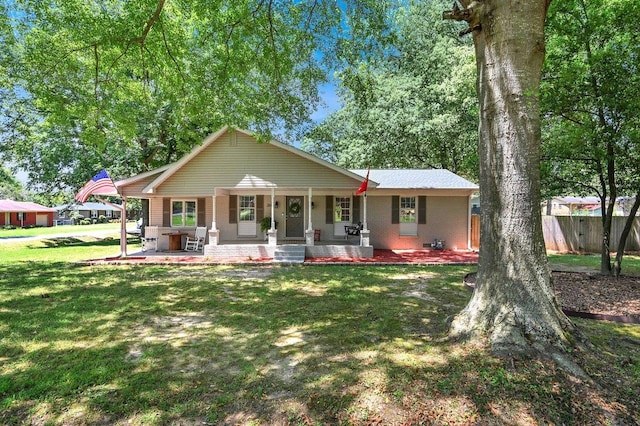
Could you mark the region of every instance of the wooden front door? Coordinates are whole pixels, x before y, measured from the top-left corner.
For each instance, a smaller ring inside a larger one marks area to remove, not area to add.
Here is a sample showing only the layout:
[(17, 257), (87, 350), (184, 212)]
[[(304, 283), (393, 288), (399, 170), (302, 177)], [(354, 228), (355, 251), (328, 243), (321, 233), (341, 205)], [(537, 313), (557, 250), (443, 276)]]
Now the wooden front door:
[(285, 234), (287, 238), (304, 238), (304, 197), (300, 196), (286, 196), (286, 232)]

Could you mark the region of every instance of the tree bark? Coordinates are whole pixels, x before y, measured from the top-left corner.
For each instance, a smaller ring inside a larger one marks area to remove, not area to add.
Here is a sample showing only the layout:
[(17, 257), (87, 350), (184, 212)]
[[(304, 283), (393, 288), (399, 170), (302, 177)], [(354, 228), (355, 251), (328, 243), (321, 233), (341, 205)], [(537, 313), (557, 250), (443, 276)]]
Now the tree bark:
[(625, 222), (625, 225), (620, 236), (618, 243), (617, 250), (614, 263), (613, 271), (616, 277), (619, 277), (622, 269), (622, 261), (627, 240), (631, 230), (636, 217), (636, 215), (640, 207), (640, 189), (636, 194), (634, 203)]
[[(567, 361), (566, 350), (573, 346), (578, 332), (559, 307), (552, 288), (542, 231), (540, 199), (540, 159), (541, 129), (539, 105), (539, 92), (544, 51), (544, 22), (548, 3), (544, 0), (516, 0), (510, 1), (487, 0), (480, 2), (460, 2), (464, 6), (472, 6), (476, 15), (473, 32), (478, 74), (477, 87), (480, 105), (479, 148), (480, 170), (481, 240), (476, 289), (469, 303), (451, 324), (450, 335), (455, 338), (488, 341), (496, 355), (552, 356), (558, 360)], [(580, 370), (572, 364), (574, 372)]]

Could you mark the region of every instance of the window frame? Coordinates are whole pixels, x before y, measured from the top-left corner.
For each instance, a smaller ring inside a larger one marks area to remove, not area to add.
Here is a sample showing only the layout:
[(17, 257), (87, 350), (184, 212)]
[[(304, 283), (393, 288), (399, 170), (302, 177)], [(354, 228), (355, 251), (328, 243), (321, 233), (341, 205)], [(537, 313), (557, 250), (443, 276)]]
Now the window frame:
[(399, 236), (418, 236), (418, 196), (399, 196)]
[[(238, 195), (238, 203), (237, 207), (238, 215), (238, 223), (256, 223), (257, 219), (257, 210), (256, 206), (257, 202), (256, 199), (257, 199), (256, 195)], [(242, 217), (245, 215), (244, 212), (249, 212), (248, 217)]]
[[(333, 196), (334, 204), (333, 215), (334, 223), (339, 224), (348, 223), (352, 223), (353, 213), (353, 205), (352, 200), (350, 196)], [(343, 219), (346, 217), (346, 220)], [(346, 207), (344, 206), (346, 203)]]
[[(193, 227), (197, 226), (197, 199), (192, 199), (185, 198), (183, 199), (171, 199), (170, 206), (170, 227)], [(180, 222), (174, 222), (174, 220), (177, 216), (174, 209), (177, 203), (181, 203)], [(192, 202), (193, 206), (192, 215), (189, 214), (189, 207)], [(192, 216), (193, 223), (189, 220)]]

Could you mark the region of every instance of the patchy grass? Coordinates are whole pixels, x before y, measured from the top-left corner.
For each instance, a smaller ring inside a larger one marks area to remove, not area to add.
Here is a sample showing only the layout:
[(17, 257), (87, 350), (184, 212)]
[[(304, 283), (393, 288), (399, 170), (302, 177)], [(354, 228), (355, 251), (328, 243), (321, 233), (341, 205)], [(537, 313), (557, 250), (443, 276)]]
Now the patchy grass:
[(546, 362), (492, 359), (482, 348), (460, 345), (446, 339), (447, 320), (464, 307), (470, 296), (461, 279), (472, 267), (368, 266), (76, 266), (66, 259), (97, 256), (107, 242), (85, 241), (77, 244), (22, 248), (32, 261), (21, 261), (0, 256), (0, 424), (92, 424), (153, 425), (174, 424), (313, 425), (424, 424), (613, 424), (615, 417), (630, 424), (640, 422), (637, 396), (640, 392), (640, 327), (582, 320), (577, 323), (596, 345), (592, 351), (575, 355), (596, 382), (580, 382)]
[[(119, 234), (112, 236), (105, 237), (85, 236), (77, 236), (42, 238), (36, 240), (8, 242), (0, 243), (0, 264), (27, 262), (74, 262), (83, 260), (120, 255), (120, 243)], [(140, 249), (140, 239), (131, 237), (128, 240), (128, 252), (134, 252)]]
[[(600, 271), (600, 260), (601, 258), (599, 254), (564, 254), (550, 253), (548, 258), (552, 268), (571, 269), (598, 272)], [(622, 261), (622, 273), (625, 275), (640, 275), (640, 256), (636, 255), (625, 254)], [(616, 255), (612, 254), (612, 262)]]
[[(44, 235), (65, 234), (79, 234), (97, 231), (112, 231), (115, 233), (119, 233), (120, 229), (120, 222), (114, 222), (112, 223), (85, 225), (69, 225), (49, 227), (43, 227), (21, 228), (10, 229), (0, 228), (0, 238), (4, 238), (27, 237)], [(134, 228), (136, 223), (132, 222), (128, 224), (128, 228)]]

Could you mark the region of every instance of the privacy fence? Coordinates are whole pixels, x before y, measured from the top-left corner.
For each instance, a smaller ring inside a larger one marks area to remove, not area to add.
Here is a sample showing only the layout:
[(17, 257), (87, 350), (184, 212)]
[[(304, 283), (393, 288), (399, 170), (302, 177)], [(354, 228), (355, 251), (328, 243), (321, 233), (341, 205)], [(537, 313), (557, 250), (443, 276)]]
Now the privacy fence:
[[(602, 224), (601, 217), (581, 216), (543, 216), (542, 220), (545, 243), (548, 250), (563, 252), (599, 253), (602, 245)], [(633, 226), (626, 243), (625, 251), (640, 251), (640, 218), (635, 218)], [(627, 217), (620, 216), (614, 216), (612, 223), (610, 248), (615, 251)], [(480, 225), (479, 216), (473, 214), (471, 223), (472, 247), (476, 250), (479, 246), (479, 235)]]

